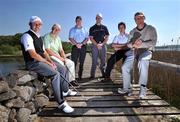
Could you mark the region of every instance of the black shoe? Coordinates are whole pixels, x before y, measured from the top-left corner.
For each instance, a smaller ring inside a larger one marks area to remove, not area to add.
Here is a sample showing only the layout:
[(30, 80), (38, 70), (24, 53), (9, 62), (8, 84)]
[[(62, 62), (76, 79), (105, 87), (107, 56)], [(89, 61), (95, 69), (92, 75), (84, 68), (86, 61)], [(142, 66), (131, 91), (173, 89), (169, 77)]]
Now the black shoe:
[(90, 80), (96, 79), (95, 78), (94, 76), (90, 76), (89, 79)]
[(82, 77), (78, 77), (77, 80), (77, 81), (81, 81), (82, 79)]
[(74, 80), (69, 83), (74, 86), (79, 86), (78, 82), (75, 80)]
[(105, 81), (111, 81), (113, 80), (109, 77), (105, 77), (104, 80)]

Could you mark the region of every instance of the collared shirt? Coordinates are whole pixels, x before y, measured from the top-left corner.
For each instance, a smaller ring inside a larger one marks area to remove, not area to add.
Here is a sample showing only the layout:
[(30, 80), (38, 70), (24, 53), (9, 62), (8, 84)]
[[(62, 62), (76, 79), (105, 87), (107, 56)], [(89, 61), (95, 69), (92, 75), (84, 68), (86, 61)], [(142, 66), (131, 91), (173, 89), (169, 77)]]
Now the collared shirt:
[(93, 37), (93, 38), (97, 43), (101, 43), (105, 40), (105, 36), (109, 35), (109, 33), (107, 27), (101, 24), (102, 25), (98, 25), (96, 24), (90, 28), (89, 32), (89, 36)]
[(124, 33), (126, 34), (121, 35), (121, 34), (116, 35), (114, 38), (113, 42), (111, 43), (118, 44), (126, 44), (128, 41), (128, 34)]
[(76, 26), (72, 28), (71, 28), (69, 32), (69, 38), (70, 38), (74, 39), (77, 43), (81, 43), (86, 39), (88, 38), (88, 33), (84, 27), (78, 28)]
[[(30, 49), (35, 50), (34, 43), (33, 42), (33, 38), (27, 33), (23, 34), (23, 36), (21, 38), (21, 42), (23, 45), (25, 49), (25, 51), (30, 50)], [(32, 30), (29, 31), (32, 31), (39, 39), (40, 37), (40, 35), (36, 33)], [(43, 50), (45, 50), (44, 45), (43, 46)]]
[(54, 53), (59, 54), (59, 51), (63, 49), (62, 47), (62, 43), (60, 37), (58, 36), (55, 38), (49, 33), (45, 35), (43, 39), (45, 47), (45, 49), (49, 49), (54, 52)]

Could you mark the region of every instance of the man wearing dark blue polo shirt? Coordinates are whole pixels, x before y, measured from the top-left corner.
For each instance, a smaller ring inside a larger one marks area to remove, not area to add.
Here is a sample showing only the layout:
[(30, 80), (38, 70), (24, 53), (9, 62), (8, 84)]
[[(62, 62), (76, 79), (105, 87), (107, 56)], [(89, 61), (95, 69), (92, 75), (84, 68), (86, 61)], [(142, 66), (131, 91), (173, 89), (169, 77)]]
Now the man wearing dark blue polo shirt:
[(100, 68), (102, 75), (103, 78), (104, 76), (105, 67), (106, 55), (106, 44), (108, 40), (109, 34), (107, 27), (101, 24), (102, 18), (102, 14), (100, 13), (96, 15), (96, 24), (90, 28), (89, 33), (90, 40), (91, 40), (93, 45), (92, 46), (92, 61), (91, 74), (90, 78), (95, 78), (95, 74), (96, 68), (98, 61), (98, 56), (100, 59)]

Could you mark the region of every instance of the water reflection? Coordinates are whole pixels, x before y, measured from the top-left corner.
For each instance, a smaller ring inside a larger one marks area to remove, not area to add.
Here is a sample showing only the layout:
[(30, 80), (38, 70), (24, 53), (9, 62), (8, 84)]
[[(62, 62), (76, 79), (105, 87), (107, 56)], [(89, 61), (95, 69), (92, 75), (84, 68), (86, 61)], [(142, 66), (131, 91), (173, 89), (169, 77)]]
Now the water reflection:
[(11, 72), (17, 69), (23, 68), (24, 66), (24, 61), (22, 57), (12, 57), (14, 58), (10, 57), (6, 57), (8, 58), (0, 58), (0, 77), (6, 76), (7, 75)]

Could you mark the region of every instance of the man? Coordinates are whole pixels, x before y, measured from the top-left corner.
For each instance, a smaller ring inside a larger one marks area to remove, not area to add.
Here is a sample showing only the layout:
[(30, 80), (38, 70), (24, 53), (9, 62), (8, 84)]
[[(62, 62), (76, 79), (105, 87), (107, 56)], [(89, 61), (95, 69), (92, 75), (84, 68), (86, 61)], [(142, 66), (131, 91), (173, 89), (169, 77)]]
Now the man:
[(125, 45), (127, 44), (128, 38), (128, 34), (125, 33), (126, 26), (124, 22), (120, 22), (118, 25), (119, 34), (115, 36), (113, 41), (112, 44), (113, 49), (114, 47), (115, 52), (108, 60), (106, 69), (105, 74), (105, 80), (108, 81), (106, 80), (111, 80), (110, 75), (115, 63), (119, 61), (122, 57), (123, 58), (123, 62), (124, 61), (126, 57), (125, 53), (129, 50)]
[(140, 88), (139, 98), (141, 99), (145, 98), (146, 94), (146, 88), (148, 77), (149, 62), (152, 56), (152, 53), (155, 47), (157, 40), (157, 35), (156, 30), (153, 26), (145, 24), (145, 17), (143, 13), (142, 12), (138, 12), (134, 14), (134, 19), (137, 25), (130, 33), (130, 35), (131, 37), (127, 46), (132, 49), (131, 52), (132, 53), (127, 54), (127, 57), (122, 67), (123, 81), (123, 89), (120, 89), (119, 87), (118, 91), (119, 93), (124, 94), (132, 91), (130, 86), (131, 80), (131, 72), (133, 68), (134, 57), (135, 58), (138, 60), (139, 78), (139, 82)]
[(61, 30), (61, 26), (58, 24), (54, 24), (52, 27), (51, 32), (45, 35), (43, 39), (44, 41), (45, 48), (47, 52), (50, 56), (52, 60), (61, 64), (61, 65), (66, 67), (67, 69), (70, 83), (75, 86), (78, 86), (77, 82), (75, 80), (75, 69), (74, 62), (69, 59), (67, 59), (64, 51), (62, 45), (60, 37), (58, 36)]
[(72, 49), (71, 54), (71, 58), (73, 62), (74, 60), (75, 66), (76, 67), (78, 59), (79, 59), (79, 64), (78, 79), (80, 80), (82, 79), (83, 67), (86, 55), (86, 45), (89, 39), (88, 34), (88, 32), (86, 30), (82, 25), (82, 20), (81, 16), (77, 16), (75, 20), (76, 24), (73, 28), (70, 29), (69, 34), (69, 39), (73, 46)]
[(74, 111), (74, 109), (68, 105), (63, 96), (71, 95), (75, 95), (77, 93), (70, 90), (69, 90), (67, 82), (63, 81), (65, 80), (60, 78), (62, 77), (65, 78), (65, 69), (63, 69), (63, 67), (57, 63), (54, 63), (50, 58), (47, 52), (45, 51), (42, 39), (41, 38), (39, 33), (42, 25), (42, 20), (37, 16), (32, 16), (29, 22), (30, 30), (24, 33), (21, 38), (21, 45), (24, 58), (26, 66), (27, 69), (35, 72), (43, 76), (50, 77), (52, 80), (52, 85), (54, 93), (54, 96), (57, 101), (59, 105), (58, 108), (62, 110), (66, 113), (70, 113)]
[(101, 24), (102, 18), (102, 14), (100, 13), (96, 15), (96, 24), (91, 27), (89, 31), (90, 41), (91, 39), (92, 45), (92, 61), (91, 74), (90, 79), (91, 79), (95, 78), (95, 74), (98, 61), (98, 57), (100, 57), (100, 68), (102, 75), (103, 78), (105, 74), (104, 74), (106, 58), (106, 44), (108, 40), (109, 34), (107, 27), (105, 25)]

